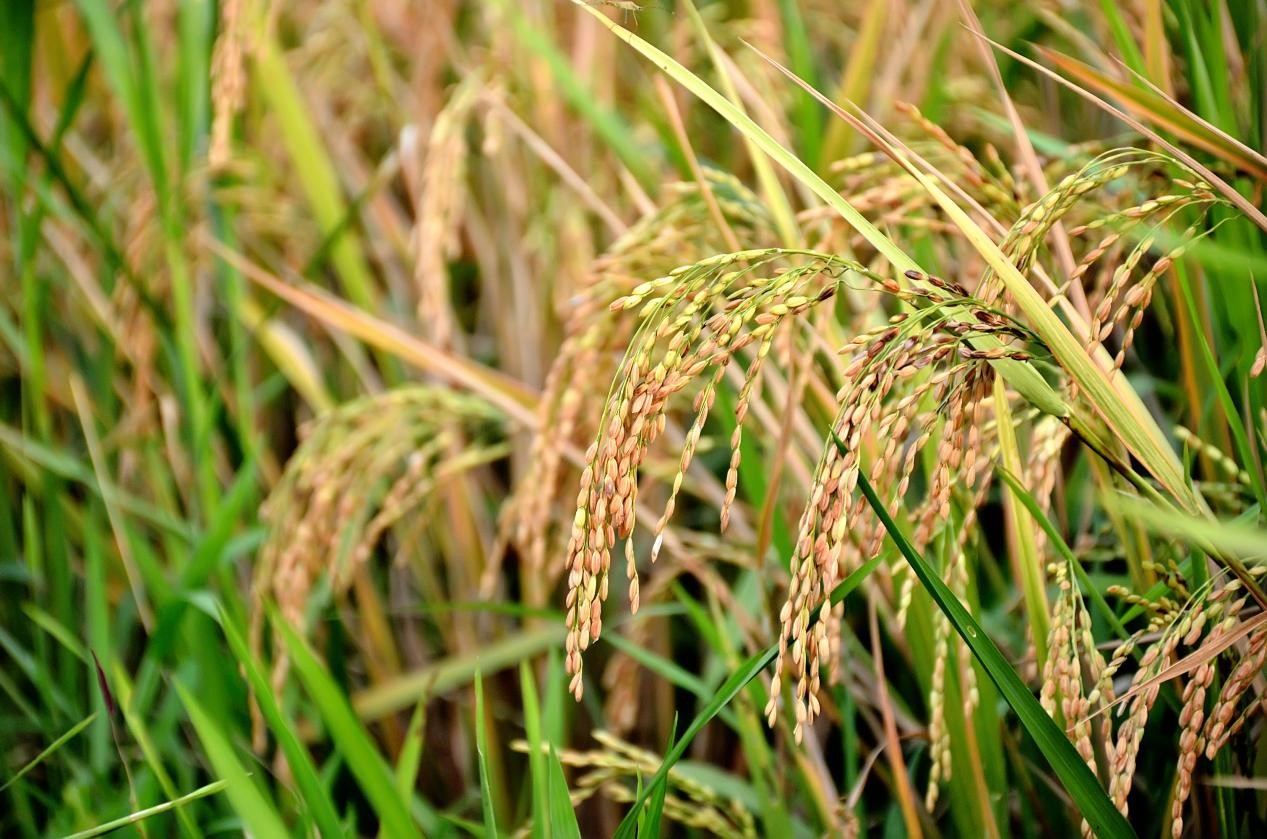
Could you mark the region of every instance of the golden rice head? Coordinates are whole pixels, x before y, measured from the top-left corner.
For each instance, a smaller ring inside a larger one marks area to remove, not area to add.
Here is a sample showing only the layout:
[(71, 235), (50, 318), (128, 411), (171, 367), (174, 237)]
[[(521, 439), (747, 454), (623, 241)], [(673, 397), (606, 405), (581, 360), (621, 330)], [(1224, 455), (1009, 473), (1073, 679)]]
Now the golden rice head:
[[(795, 737), (799, 740), (819, 713), (820, 668), (831, 667), (833, 620), (829, 595), (850, 569), (842, 566), (846, 543), (862, 532), (870, 535), (857, 556), (864, 559), (878, 552), (883, 533), (856, 488), (862, 457), (868, 444), (877, 448), (870, 477), (893, 480), (888, 508), (893, 512), (905, 500), (916, 457), (940, 427), (937, 462), (930, 485), (915, 511), (917, 547), (924, 547), (951, 521), (952, 490), (957, 486), (967, 490), (966, 508), (973, 511), (981, 496), (970, 492), (986, 474), (990, 448), (982, 407), (991, 387), (993, 373), (987, 362), (1000, 359), (1029, 360), (1029, 354), (1009, 343), (1025, 335), (1015, 324), (976, 303), (957, 283), (912, 272), (906, 289), (891, 280), (880, 280), (879, 287), (908, 301), (915, 309), (892, 317), (887, 325), (854, 338), (844, 350), (854, 357), (844, 370), (845, 384), (837, 394), (839, 409), (832, 427), (833, 439), (825, 446), (798, 529), (788, 596), (780, 613), (780, 635), (775, 678), (766, 712), (772, 725), (780, 710), (781, 676), (790, 673), (794, 678)], [(968, 576), (959, 550), (946, 572), (951, 583), (959, 586)], [(950, 651), (948, 643), (938, 650), (939, 667), (946, 667)], [(904, 584), (898, 609), (902, 615), (911, 589)], [(982, 350), (976, 345), (986, 336), (1003, 341)], [(948, 762), (942, 761), (935, 779), (946, 776)], [(897, 462), (902, 466), (895, 475), (890, 470)]]
[(459, 252), (459, 226), (466, 199), (466, 179), (468, 155), (467, 128), (486, 82), (483, 76), (477, 74), (467, 79), (455, 89), (432, 123), (424, 150), (420, 148), (412, 126), (402, 133), (403, 170), (417, 209), (413, 235), (415, 254), (413, 275), (418, 297), (417, 314), (425, 337), (440, 348), (450, 348), (455, 340), (456, 325), (449, 293), (449, 263)]
[[(1192, 595), (1183, 606), (1163, 604), (1156, 611), (1158, 617), (1150, 622), (1150, 629), (1160, 636), (1144, 650), (1124, 703), (1118, 705), (1118, 713), (1126, 717), (1118, 729), (1110, 756), (1110, 798), (1124, 815), (1128, 814), (1128, 797), (1133, 783), (1139, 751), (1148, 717), (1160, 693), (1161, 683), (1156, 677), (1186, 654), (1180, 652), (1181, 646), (1193, 651), (1207, 645), (1217, 645), (1241, 624), (1240, 614), (1249, 600), (1240, 581), (1219, 579), (1208, 583)], [(1180, 719), (1181, 735), (1176, 797), (1173, 803), (1172, 820), (1182, 826), (1182, 808), (1190, 791), (1191, 775), (1197, 757), (1205, 748), (1205, 696), (1212, 679), (1216, 659), (1199, 664), (1185, 685)], [(1107, 668), (1110, 675), (1116, 673), (1135, 650), (1143, 647), (1144, 632), (1140, 632), (1120, 647)]]
[[(564, 451), (581, 439), (593, 439), (606, 394), (592, 386), (594, 382), (610, 381), (616, 373), (616, 360), (630, 342), (639, 323), (622, 310), (612, 310), (612, 302), (630, 294), (646, 277), (665, 275), (676, 266), (699, 259), (724, 248), (700, 190), (693, 185), (679, 185), (663, 208), (632, 227), (592, 266), (585, 285), (563, 304), (565, 339), (549, 371), (538, 410), (540, 431), (534, 438), (524, 480), (517, 489), (504, 522), (508, 539), (516, 544), (528, 572), (553, 579), (560, 569), (545, 564), (553, 539), (553, 517), (565, 472)], [(751, 240), (762, 241), (771, 235), (768, 215), (755, 196), (735, 178), (706, 168), (706, 179), (727, 221)]]
[[(421, 508), (440, 481), (504, 455), (504, 446), (496, 441), (501, 417), (483, 401), (439, 387), (409, 386), (354, 400), (315, 419), (302, 429), (303, 440), (260, 510), (269, 535), (259, 552), (251, 583), (251, 643), (257, 655), (263, 652), (266, 604), (276, 603), (280, 619), (306, 634), (320, 581), (327, 580), (331, 596), (347, 590), (356, 572), (368, 562), (383, 535), (402, 518)], [(280, 645), (275, 644), (272, 682), (279, 691), (286, 678), (288, 661)], [(264, 733), (256, 726), (257, 741)]]
[[(639, 310), (639, 328), (618, 371), (601, 418), (597, 437), (587, 452), (568, 549), (567, 656), (572, 692), (579, 697), (582, 691), (581, 654), (601, 633), (601, 604), (607, 597), (611, 553), (618, 538), (627, 540), (636, 522), (638, 474), (649, 447), (665, 429), (671, 397), (694, 388), (693, 411), (695, 418), (686, 435), (666, 506), (654, 529), (650, 559), (654, 562), (663, 545), (665, 532), (715, 398), (717, 384), (735, 354), (753, 348), (758, 353), (771, 333), (832, 296), (845, 273), (862, 274), (861, 265), (830, 255), (770, 248), (720, 255), (675, 270), (658, 279), (643, 283), (611, 305), (617, 311)], [(626, 571), (631, 609), (638, 609), (639, 582), (631, 546), (626, 542)], [(790, 267), (766, 273), (783, 263), (795, 261)]]

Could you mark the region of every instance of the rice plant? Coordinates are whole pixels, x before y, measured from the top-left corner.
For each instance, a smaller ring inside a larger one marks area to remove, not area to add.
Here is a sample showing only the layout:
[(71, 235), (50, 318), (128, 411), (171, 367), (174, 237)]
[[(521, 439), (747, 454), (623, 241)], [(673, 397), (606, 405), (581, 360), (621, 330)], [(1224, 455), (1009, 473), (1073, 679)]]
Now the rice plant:
[(169, 0), (157, 3), (11, 0), (0, 9), (0, 700), (0, 827), (7, 836), (753, 836), (1252, 835), (1263, 830), (1263, 670), (1267, 657), (1264, 279), (1267, 275), (1266, 9), (1222, 0), (735, 2)]

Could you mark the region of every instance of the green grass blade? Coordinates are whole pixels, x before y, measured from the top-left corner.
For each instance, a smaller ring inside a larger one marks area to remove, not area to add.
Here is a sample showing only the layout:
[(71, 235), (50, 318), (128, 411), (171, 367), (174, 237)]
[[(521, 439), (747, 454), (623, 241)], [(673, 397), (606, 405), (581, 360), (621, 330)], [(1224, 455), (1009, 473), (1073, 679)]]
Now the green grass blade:
[(206, 785), (178, 798), (149, 807), (85, 830), (71, 834), (65, 839), (86, 839), (114, 832), (126, 827), (137, 824), (146, 819), (172, 810), (199, 799), (224, 791), (230, 785), (224, 779)]
[(580, 0), (572, 0), (616, 36), (648, 59), (664, 72), (712, 108), (792, 175), (808, 187), (822, 200), (834, 209), (889, 261), (900, 270), (919, 268), (916, 263), (856, 210), (829, 185), (793, 153), (780, 144), (750, 117), (717, 91), (684, 66), (656, 47), (605, 16), (601, 10)]
[[(1042, 708), (1011, 665), (977, 622), (924, 559), (915, 551), (891, 517), (864, 475), (859, 473), (858, 484), (869, 503), (933, 600), (950, 621), (1018, 717), (1051, 765), (1080, 812), (1098, 835), (1106, 837), (1132, 837), (1136, 834), (1121, 813), (1115, 808), (1102, 787), (1063, 732)], [(836, 445), (844, 452), (844, 444), (837, 438)]]
[[(632, 807), (617, 829), (616, 839), (632, 839), (637, 826), (639, 815), (650, 791), (667, 776), (673, 765), (682, 757), (693, 738), (733, 700), (777, 655), (778, 645), (774, 644), (765, 650), (750, 657), (717, 689), (710, 700), (700, 711), (681, 737), (667, 753), (658, 771), (635, 801)], [(839, 603), (863, 582), (880, 563), (881, 557), (877, 555), (853, 572), (832, 591), (831, 603)]]
[[(181, 571), (180, 587), (186, 595), (206, 585), (225, 555), (238, 524), (246, 518), (245, 511), (252, 505), (258, 506), (258, 479), (254, 461), (248, 461), (239, 471), (237, 477), (216, 506), (191, 558)], [(180, 631), (184, 616), (190, 602), (186, 597), (173, 597), (159, 612), (156, 631), (152, 635), (147, 654), (161, 662), (166, 660), (181, 636)]]
[(477, 671), (494, 672), (516, 664), (520, 661), (540, 654), (551, 648), (561, 646), (566, 631), (560, 621), (538, 629), (526, 631), (489, 644), (481, 650), (478, 664), (473, 655), (455, 655), (378, 684), (354, 696), (354, 706), (358, 715), (367, 720), (376, 719), (410, 706), (424, 690), (436, 696), (472, 682)]
[(404, 838), (420, 836), (410, 816), (407, 805), (400, 796), (389, 770), (377, 748), (359, 721), (343, 693), (309, 647), (275, 611), (272, 615), (274, 625), (279, 629), (292, 661), (294, 669), (321, 713), (330, 733), (365, 795), (377, 813), (387, 835)]
[(97, 719), (97, 712), (93, 712), (68, 730), (54, 741), (20, 769), (0, 787), (0, 793), (22, 778), (33, 769), (59, 750), (63, 745), (72, 739)]
[[(781, 240), (785, 246), (792, 247), (800, 243), (801, 239), (793, 208), (767, 156), (753, 139), (746, 135), (741, 135), (747, 148), (762, 195), (769, 208)], [(704, 43), (711, 58), (719, 82), (720, 92), (737, 113), (747, 114), (720, 48), (711, 36), (702, 17), (691, 0), (684, 0), (683, 6), (700, 40)]]
[(1223, 554), (1243, 558), (1257, 565), (1267, 561), (1267, 531), (1250, 524), (1199, 518), (1185, 515), (1173, 510), (1159, 510), (1132, 496), (1120, 496), (1117, 501), (1128, 514), (1136, 518), (1151, 532), (1191, 543), (1204, 553), (1211, 547)]
[(1145, 65), (1143, 56), (1128, 25), (1122, 16), (1118, 6), (1117, 0), (1100, 0), (1100, 6), (1104, 14), (1117, 45), (1127, 66), (1137, 73), (1143, 74), (1145, 70)]
[(108, 495), (120, 509), (191, 543), (194, 539), (194, 529), (186, 522), (142, 499), (127, 493), (111, 483), (101, 482), (89, 466), (62, 451), (43, 445), (10, 426), (0, 423), (0, 446), (23, 462), (47, 471), (53, 475), (80, 483), (103, 499)]
[(323, 836), (339, 836), (341, 829), (339, 819), (333, 802), (320, 780), (310, 755), (297, 736), (292, 722), (285, 717), (270, 682), (233, 619), (225, 609), (221, 608), (219, 618), (221, 629), (256, 699), (260, 712), (286, 758), (301, 800), (307, 812)]
[(225, 783), (225, 790), (235, 810), (251, 833), (259, 837), (289, 835), (281, 816), (251, 780), (225, 733), (221, 729), (219, 723), (207, 713), (184, 685), (177, 681), (176, 689), (203, 746), (204, 751), (215, 772)]
[[(125, 669), (116, 658), (112, 663), (113, 676), (111, 682), (118, 707), (128, 731), (139, 748), (147, 766), (165, 796), (170, 800), (178, 797), (177, 787), (164, 760), (165, 752), (163, 745), (167, 742), (170, 728), (162, 721), (140, 711), (149, 704), (136, 702), (135, 686), (131, 682)], [(203, 836), (200, 829), (189, 814), (182, 809), (177, 809), (176, 814), (184, 833), (193, 837)], [(206, 709), (210, 703), (206, 701), (198, 707), (204, 718), (214, 723), (216, 717)], [(227, 736), (221, 735), (227, 748), (229, 757), (235, 760)], [(103, 671), (98, 669), (99, 678)], [(213, 761), (219, 772), (219, 765)], [(210, 757), (210, 747), (206, 748)]]
[(89, 659), (87, 651), (71, 630), (55, 618), (45, 610), (31, 603), (27, 603), (22, 606), (23, 612), (33, 624), (41, 628), (73, 656), (86, 664)]
[(1201, 320), (1186, 266), (1181, 262), (1174, 267), (1184, 308), (1176, 316), (1187, 317), (1193, 326), (1194, 344), (1198, 351), (1198, 355), (1207, 372), (1211, 386), (1227, 420), (1227, 424), (1236, 446), (1237, 452), (1251, 479), (1251, 484), (1261, 509), (1267, 509), (1267, 492), (1260, 469), (1254, 466), (1258, 461), (1251, 447), (1245, 426), (1228, 389), (1222, 372), (1211, 348), (1204, 329), (1200, 327)]
[[(877, 71), (877, 58), (884, 54), (887, 20), (892, 4), (885, 0), (870, 0), (859, 24), (857, 36), (849, 52), (849, 57), (833, 97), (836, 102), (856, 101), (866, 102)], [(847, 156), (852, 150), (850, 145), (856, 136), (850, 125), (835, 119), (828, 125), (824, 142), (825, 160), (830, 163)], [(817, 87), (811, 78), (803, 73), (792, 62), (791, 69), (811, 87)], [(813, 96), (803, 89), (800, 96), (813, 100)]]
[(1097, 588), (1091, 581), (1081, 563), (1073, 553), (1062, 535), (1048, 516), (1044, 513), (1033, 495), (1006, 468), (1001, 468), (996, 471), (1008, 486), (1012, 494), (1026, 509), (1034, 521), (1042, 528), (1050, 543), (1065, 560), (1071, 564), (1082, 588), (1089, 595), (1095, 608), (1123, 641), (1130, 637), (1122, 622)]
[(621, 823), (615, 835), (617, 839), (633, 839), (642, 809), (647, 797), (667, 776), (673, 765), (682, 757), (693, 738), (735, 698), (744, 687), (772, 662), (777, 654), (777, 645), (773, 645), (767, 649), (750, 657), (722, 684), (679, 739), (668, 752), (660, 767)]
[(703, 698), (709, 698), (711, 691), (704, 681), (671, 660), (650, 651), (614, 633), (603, 636), (603, 640), (630, 657), (653, 673), (674, 685)]
[(549, 743), (547, 788), (549, 809), (549, 826), (552, 839), (580, 839), (580, 832), (574, 808), (571, 801), (564, 772), (553, 743)]
[(559, 652), (559, 646), (547, 649), (546, 674), (542, 712), (542, 726), (544, 739), (551, 744), (557, 743), (562, 744), (566, 742), (566, 722), (567, 710), (570, 706), (564, 689), (567, 682)]
[(180, 88), (177, 92), (180, 116), (178, 124), (183, 137), (178, 157), (181, 171), (188, 170), (208, 127), (209, 83), (209, 63), (214, 37), (215, 12), (218, 5), (210, 0), (187, 0), (179, 5), (178, 28), (181, 48), (178, 64)]
[(548, 784), (542, 738), (540, 705), (530, 662), (523, 661), (519, 668), (525, 732), (529, 748), (528, 754), (532, 805), (532, 834), (535, 839), (544, 839), (550, 835), (547, 815), (549, 811)]
[(239, 523), (248, 519), (245, 512), (251, 505), (258, 506), (259, 479), (255, 462), (249, 459), (238, 471), (232, 483), (225, 492), (200, 539), (191, 561), (184, 568), (181, 575), (181, 585), (186, 591), (203, 586), (212, 575)]
[(146, 104), (122, 27), (122, 16), (105, 0), (77, 0), (76, 5), (91, 39), (96, 55), (110, 85), (122, 103), (151, 176), (155, 178), (156, 192), (163, 196), (165, 192), (161, 178), (164, 172), (161, 149), (154, 134), (146, 129), (152, 125), (145, 112)]
[[(810, 37), (798, 3), (793, 0), (778, 0), (779, 15), (783, 26), (785, 49), (792, 67), (797, 74), (814, 84), (816, 80), (816, 71)], [(810, 95), (803, 93), (796, 98), (794, 123), (798, 131), (802, 158), (814, 169), (821, 169), (824, 141), (822, 130), (822, 113)]]
[[(661, 833), (661, 825), (665, 801), (668, 789), (668, 780), (667, 774), (661, 777), (652, 787), (648, 804), (639, 825), (638, 836), (659, 837)], [(678, 720), (675, 713), (668, 742), (672, 744), (676, 734)]]
[(402, 747), (397, 760), (396, 773), (397, 784), (403, 797), (407, 798), (412, 797), (423, 752), (424, 742), (424, 730), (426, 722), (426, 697), (424, 696), (417, 704), (405, 734)]
[(475, 724), (477, 757), (481, 795), (484, 834), (487, 839), (497, 839), (498, 835), (487, 762), (487, 736), (483, 686), (481, 674), (477, 671), (475, 679)]
[[(24, 122), (30, 108), (33, 53), (36, 33), (35, 0), (12, 0), (6, 5), (4, 23), (0, 28), (0, 85), (12, 101), (14, 111), (21, 114)], [(11, 176), (10, 188), (15, 196), (22, 192), (28, 177), (28, 170), (24, 164), (28, 145), (27, 138), (21, 128), (9, 124), (9, 119), (0, 114), (0, 162)], [(29, 255), (20, 244), (16, 244), (16, 264), (29, 263)], [(20, 224), (27, 223), (30, 219), (24, 219)]]

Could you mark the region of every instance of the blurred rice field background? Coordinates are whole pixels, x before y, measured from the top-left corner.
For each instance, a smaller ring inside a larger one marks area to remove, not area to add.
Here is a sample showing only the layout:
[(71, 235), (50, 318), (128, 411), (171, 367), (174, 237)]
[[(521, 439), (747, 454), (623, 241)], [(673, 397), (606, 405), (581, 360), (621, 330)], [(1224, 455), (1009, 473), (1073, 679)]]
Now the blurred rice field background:
[(1267, 829), (1267, 583), (1263, 284), (1267, 282), (1267, 5), (1261, 0), (646, 0), (4, 0), (0, 25), (0, 831), (6, 836), (1069, 836), (1250, 836)]

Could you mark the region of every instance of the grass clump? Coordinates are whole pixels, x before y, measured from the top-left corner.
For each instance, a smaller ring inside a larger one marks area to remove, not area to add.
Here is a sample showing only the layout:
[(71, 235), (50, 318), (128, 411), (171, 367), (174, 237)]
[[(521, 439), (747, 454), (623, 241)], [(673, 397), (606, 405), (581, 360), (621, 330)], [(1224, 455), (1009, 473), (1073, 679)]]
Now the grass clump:
[(1251, 3), (906, 3), (729, 3), (206, 2), (41, 4), (12, 0), (0, 14), (0, 784), (4, 835), (651, 835), (1249, 835), (1262, 829), (1264, 597), (1264, 234), (1263, 10)]

